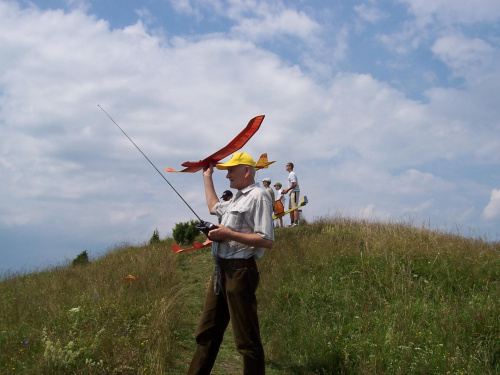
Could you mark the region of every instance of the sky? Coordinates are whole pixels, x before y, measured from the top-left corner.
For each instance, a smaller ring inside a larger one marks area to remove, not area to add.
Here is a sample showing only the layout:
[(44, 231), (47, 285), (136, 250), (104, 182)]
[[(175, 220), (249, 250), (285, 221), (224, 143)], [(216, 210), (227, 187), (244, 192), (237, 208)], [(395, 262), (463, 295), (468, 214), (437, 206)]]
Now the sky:
[[(302, 195), (310, 199), (302, 214), (309, 221), (339, 217), (401, 223), (493, 241), (500, 241), (500, 2), (496, 0), (380, 0), (363, 1), (277, 0), (40, 0), (35, 2), (0, 0), (0, 272), (6, 274), (30, 272), (67, 263), (86, 250), (93, 258), (124, 244), (145, 244), (157, 228), (161, 238), (168, 237), (176, 224), (197, 218), (101, 109), (112, 117), (161, 171), (166, 167), (180, 168), (182, 161), (202, 159), (227, 144), (255, 115), (266, 115), (259, 132), (241, 149), (256, 158), (265, 151), (274, 164), (256, 174), (258, 180), (268, 177), (287, 186), (286, 162), (294, 162)], [(207, 210), (201, 173), (164, 173), (167, 179), (203, 220), (214, 221)], [(220, 195), (229, 186), (223, 171), (214, 173), (215, 188)]]

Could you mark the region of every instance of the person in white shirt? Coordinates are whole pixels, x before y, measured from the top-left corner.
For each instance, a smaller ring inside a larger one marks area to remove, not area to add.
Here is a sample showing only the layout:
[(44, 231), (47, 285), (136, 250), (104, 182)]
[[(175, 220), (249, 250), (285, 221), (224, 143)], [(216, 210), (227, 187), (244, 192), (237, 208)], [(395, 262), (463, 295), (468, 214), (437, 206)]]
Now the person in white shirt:
[[(290, 162), (286, 164), (286, 169), (289, 173), (288, 179), (289, 185), (288, 189), (284, 189), (284, 195), (290, 192), (289, 205), (289, 209), (291, 209), (299, 206), (300, 191), (298, 179), (296, 173), (293, 171), (294, 167), (293, 163)], [(291, 226), (297, 226), (299, 223), (298, 218), (299, 220), (299, 213), (298, 209), (291, 212), (290, 211)]]

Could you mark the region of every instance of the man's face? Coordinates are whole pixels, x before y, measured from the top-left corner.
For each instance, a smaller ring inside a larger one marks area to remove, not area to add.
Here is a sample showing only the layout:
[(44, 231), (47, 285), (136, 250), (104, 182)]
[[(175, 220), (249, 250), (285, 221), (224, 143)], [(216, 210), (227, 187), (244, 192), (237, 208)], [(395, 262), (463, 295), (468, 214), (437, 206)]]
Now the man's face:
[(274, 186), (276, 190), (278, 190), (282, 187), (276, 185)]
[(286, 164), (286, 171), (290, 172), (291, 170), (291, 165), (290, 164)]
[(229, 179), (231, 188), (240, 190), (246, 187), (245, 179), (247, 172), (250, 173), (248, 166), (242, 165), (236, 166), (227, 168), (227, 173), (226, 178)]

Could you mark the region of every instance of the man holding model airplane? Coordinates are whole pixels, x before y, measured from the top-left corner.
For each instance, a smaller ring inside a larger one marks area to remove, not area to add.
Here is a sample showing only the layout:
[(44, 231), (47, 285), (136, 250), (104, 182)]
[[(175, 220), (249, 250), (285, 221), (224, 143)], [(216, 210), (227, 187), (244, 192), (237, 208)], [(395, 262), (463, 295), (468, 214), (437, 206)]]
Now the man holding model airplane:
[(273, 204), (269, 196), (255, 181), (255, 161), (247, 153), (237, 152), (228, 162), (215, 165), (218, 169), (227, 171), (226, 177), (230, 182), (230, 188), (239, 190), (229, 202), (220, 202), (215, 191), (212, 177), (213, 171), (213, 164), (203, 170), (203, 176), (207, 203), (210, 213), (217, 216), (222, 220), (219, 226), (208, 233), (209, 239), (213, 241), (212, 251), (215, 261), (215, 270), (207, 294), (202, 314), (196, 332), (197, 349), (191, 363), (188, 374), (210, 374), (218, 353), (227, 324), (231, 321), (236, 348), (243, 356), (243, 373), (255, 375), (265, 374), (265, 357), (260, 335), (259, 323), (257, 313), (257, 302), (255, 293), (259, 282), (259, 275), (256, 262), (263, 255), (265, 248), (271, 248), (274, 240), (274, 233), (272, 220)]

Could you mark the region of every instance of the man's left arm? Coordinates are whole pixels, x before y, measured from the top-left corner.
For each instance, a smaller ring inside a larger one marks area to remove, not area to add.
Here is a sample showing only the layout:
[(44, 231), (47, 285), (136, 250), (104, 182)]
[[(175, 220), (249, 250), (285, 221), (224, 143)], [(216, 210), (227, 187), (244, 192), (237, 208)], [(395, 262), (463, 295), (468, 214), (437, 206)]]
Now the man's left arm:
[(209, 232), (209, 238), (213, 241), (234, 241), (250, 246), (255, 247), (266, 248), (270, 249), (273, 245), (273, 241), (262, 237), (259, 233), (244, 233), (233, 231), (222, 225), (219, 225), (219, 227)]

